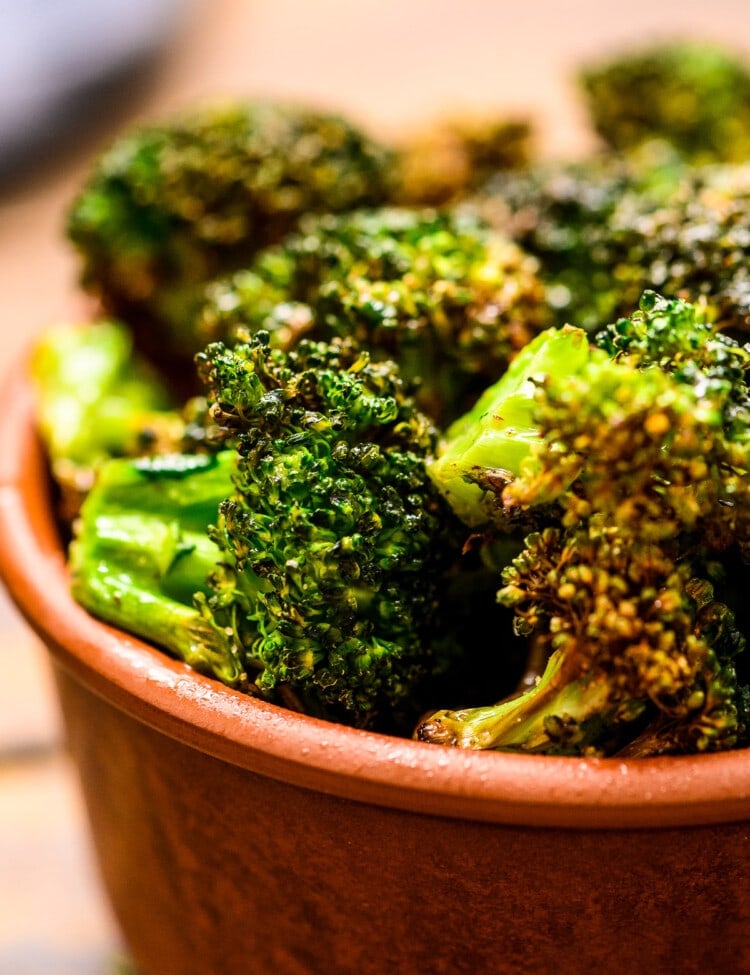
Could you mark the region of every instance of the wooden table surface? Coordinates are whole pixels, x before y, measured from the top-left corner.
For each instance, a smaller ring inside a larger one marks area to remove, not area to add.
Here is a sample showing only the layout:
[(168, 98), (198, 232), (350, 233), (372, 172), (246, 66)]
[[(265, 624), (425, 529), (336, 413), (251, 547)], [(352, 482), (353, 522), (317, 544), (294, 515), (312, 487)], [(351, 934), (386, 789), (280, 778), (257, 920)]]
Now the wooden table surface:
[[(575, 66), (603, 51), (657, 36), (691, 35), (733, 43), (750, 36), (750, 9), (744, 0), (663, 0), (662, 4), (634, 0), (625, 8), (597, 0), (531, 0), (519, 5), (486, 0), (193, 0), (153, 74), (90, 135), (48, 160), (9, 190), (0, 188), (0, 338), (6, 370), (36, 330), (76, 311), (75, 261), (60, 232), (64, 212), (93, 152), (130, 118), (154, 117), (201, 97), (230, 94), (288, 96), (344, 111), (382, 135), (396, 136), (445, 111), (488, 110), (531, 113), (539, 126), (545, 155), (570, 155), (591, 142), (570, 81)], [(0, 876), (0, 975), (111, 975), (124, 970), (117, 929), (100, 888), (74, 774), (65, 755), (60, 726), (43, 651), (0, 592)]]

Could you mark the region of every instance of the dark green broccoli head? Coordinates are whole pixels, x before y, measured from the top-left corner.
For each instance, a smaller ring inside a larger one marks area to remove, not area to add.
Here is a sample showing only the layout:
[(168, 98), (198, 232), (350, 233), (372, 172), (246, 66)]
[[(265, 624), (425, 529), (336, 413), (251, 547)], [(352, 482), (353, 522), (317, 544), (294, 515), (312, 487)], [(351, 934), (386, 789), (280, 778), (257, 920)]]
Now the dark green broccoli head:
[[(427, 631), (435, 606), (438, 577), (443, 568), (452, 522), (425, 472), (425, 456), (434, 446), (436, 432), (405, 395), (393, 363), (376, 363), (349, 343), (304, 343), (288, 354), (270, 348), (267, 333), (231, 347), (215, 342), (198, 358), (216, 416), (239, 452), (234, 496), (222, 504), (213, 538), (234, 570), (233, 623), (258, 686), (266, 693), (282, 691), (297, 698), (305, 709), (366, 724), (380, 712), (396, 712), (430, 665)], [(231, 581), (224, 579), (212, 604), (223, 614)], [(241, 583), (246, 572), (261, 581), (248, 596)]]
[(95, 615), (159, 644), (187, 663), (230, 684), (321, 716), (361, 725), (403, 729), (404, 714), (413, 721), (414, 693), (443, 655), (456, 652), (443, 632), (439, 651), (432, 644), (440, 580), (461, 546), (451, 515), (425, 473), (425, 459), (435, 446), (436, 431), (406, 395), (394, 363), (374, 363), (350, 342), (304, 343), (290, 353), (271, 348), (265, 332), (232, 346), (212, 343), (199, 358), (211, 405), (210, 423), (219, 449), (213, 454), (172, 454), (104, 463), (76, 523), (71, 560), (74, 595)]
[(693, 302), (705, 297), (712, 320), (725, 330), (739, 335), (750, 330), (750, 280), (747, 269), (750, 246), (746, 225), (750, 187), (750, 165), (688, 167), (670, 157), (661, 165), (659, 154), (644, 153), (634, 164), (606, 161), (552, 167), (495, 178), (473, 202), (471, 207), (496, 228), (510, 236), (539, 261), (539, 275), (558, 324), (571, 323), (592, 332), (619, 316), (630, 316), (644, 290), (653, 289), (670, 298), (681, 298)]
[(242, 265), (258, 250), (282, 238), (305, 211), (334, 212), (382, 202), (390, 193), (391, 154), (343, 119), (308, 109), (264, 103), (233, 103), (189, 111), (169, 121), (148, 126), (121, 139), (100, 160), (70, 210), (67, 231), (83, 260), (83, 284), (102, 299), (107, 307), (136, 325), (145, 317), (160, 324), (159, 342), (180, 353), (186, 341), (190, 356), (195, 351), (190, 322), (194, 289), (211, 277)]
[[(737, 544), (745, 550), (750, 540), (748, 535), (750, 447), (746, 424), (737, 420), (747, 414), (747, 352), (727, 339), (714, 339), (703, 329), (696, 311), (679, 302), (669, 303), (649, 294), (642, 310), (629, 320), (640, 350), (612, 361), (602, 350), (594, 350), (576, 375), (548, 376), (536, 392), (534, 414), (541, 439), (531, 446), (519, 476), (502, 489), (503, 504), (527, 506), (555, 501), (564, 507), (564, 524), (575, 524), (597, 514), (648, 542), (683, 536), (692, 539), (686, 548), (719, 552)], [(683, 367), (677, 351), (672, 357), (664, 354), (667, 341), (675, 351), (684, 342), (702, 342), (704, 358), (700, 366)], [(682, 339), (663, 339), (665, 320), (668, 327), (682, 331)], [(628, 321), (617, 323), (621, 339), (627, 331)], [(738, 385), (727, 380), (737, 374), (742, 378)], [(656, 355), (652, 360), (645, 348), (650, 344)]]
[(378, 357), (396, 359), (406, 380), (418, 381), (417, 402), (433, 417), (444, 421), (459, 413), (487, 382), (498, 378), (510, 360), (543, 325), (545, 313), (542, 290), (535, 273), (535, 262), (502, 236), (490, 232), (474, 221), (436, 212), (388, 209), (304, 219), (300, 232), (262, 254), (251, 268), (210, 286), (198, 327), (203, 335), (230, 335), (238, 327), (269, 329), (274, 345), (291, 348), (301, 335), (326, 340), (349, 335)]
[(657, 206), (671, 191), (686, 167), (666, 152), (649, 150), (627, 160), (614, 157), (594, 157), (580, 162), (538, 164), (522, 172), (500, 173), (487, 182), (465, 208), (477, 214), (499, 232), (508, 236), (537, 259), (554, 323), (571, 324), (592, 331), (619, 314), (629, 313), (646, 284), (645, 271), (625, 264), (626, 253), (611, 229), (612, 220), (626, 199), (636, 198), (640, 212)]
[(747, 270), (750, 241), (747, 230), (747, 215), (750, 198), (750, 166), (708, 166), (685, 170), (672, 189), (658, 201), (634, 194), (624, 196), (609, 224), (611, 277), (614, 283), (621, 283), (622, 304), (618, 312), (629, 314), (635, 304), (637, 288), (652, 288), (669, 297), (680, 297), (693, 302), (705, 296), (713, 321), (724, 330), (739, 335), (750, 330), (750, 281)]
[(750, 72), (744, 60), (715, 45), (692, 41), (657, 45), (606, 60), (581, 71), (580, 81), (594, 127), (607, 145), (616, 150), (629, 150), (650, 138), (669, 140), (688, 160), (699, 163), (715, 161), (739, 162), (750, 158)]
[(644, 294), (635, 313), (608, 326), (597, 334), (594, 342), (612, 357), (646, 368), (657, 367), (673, 376), (679, 383), (700, 391), (704, 398), (722, 403), (724, 432), (731, 441), (747, 440), (750, 424), (750, 390), (747, 385), (750, 372), (750, 349), (718, 330), (710, 321), (709, 309), (705, 303), (696, 304), (676, 299), (667, 299), (650, 290)]

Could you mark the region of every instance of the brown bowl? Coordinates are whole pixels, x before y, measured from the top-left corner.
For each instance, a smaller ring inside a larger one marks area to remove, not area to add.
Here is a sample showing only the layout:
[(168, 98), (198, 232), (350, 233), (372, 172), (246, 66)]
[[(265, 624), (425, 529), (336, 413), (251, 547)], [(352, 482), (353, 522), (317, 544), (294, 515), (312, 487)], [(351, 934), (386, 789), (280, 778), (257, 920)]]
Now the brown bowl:
[(103, 878), (123, 933), (142, 975), (373, 975), (627, 973), (750, 973), (750, 752), (626, 761), (571, 759), (460, 751), (353, 730), (301, 716), (241, 695), (193, 672), (149, 645), (91, 619), (69, 596), (64, 556), (52, 517), (44, 458), (35, 437), (29, 389), (19, 382), (5, 388), (0, 411), (0, 571), (12, 597), (51, 652), (71, 752), (79, 771)]

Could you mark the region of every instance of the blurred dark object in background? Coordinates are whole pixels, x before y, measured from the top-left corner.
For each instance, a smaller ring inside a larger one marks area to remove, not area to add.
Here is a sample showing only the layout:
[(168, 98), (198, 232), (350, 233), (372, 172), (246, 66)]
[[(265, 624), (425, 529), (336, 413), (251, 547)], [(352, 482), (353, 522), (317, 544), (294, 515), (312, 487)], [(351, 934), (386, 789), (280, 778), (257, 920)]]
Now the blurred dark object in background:
[(0, 190), (50, 163), (96, 127), (124, 109), (149, 81), (158, 57), (190, 0), (24, 0), (0, 0), (0, 152)]

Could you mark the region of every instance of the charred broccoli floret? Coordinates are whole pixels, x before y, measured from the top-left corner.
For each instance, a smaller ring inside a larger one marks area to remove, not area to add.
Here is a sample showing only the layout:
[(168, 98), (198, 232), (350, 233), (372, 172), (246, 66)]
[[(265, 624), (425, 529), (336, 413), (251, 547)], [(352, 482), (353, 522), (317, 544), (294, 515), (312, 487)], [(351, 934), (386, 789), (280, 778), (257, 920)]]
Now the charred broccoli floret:
[(203, 337), (231, 335), (237, 327), (269, 329), (274, 345), (290, 348), (303, 336), (324, 340), (349, 335), (380, 358), (396, 359), (406, 380), (418, 381), (417, 402), (430, 415), (443, 423), (464, 410), (482, 387), (499, 376), (516, 353), (540, 330), (545, 319), (542, 288), (535, 274), (535, 262), (504, 237), (490, 232), (477, 222), (443, 213), (390, 208), (303, 220), (300, 232), (261, 254), (251, 268), (210, 285), (197, 328)]
[(651, 147), (627, 160), (606, 156), (576, 162), (537, 164), (523, 171), (496, 174), (462, 208), (476, 214), (498, 231), (516, 241), (524, 250), (536, 257), (555, 325), (572, 323), (591, 331), (620, 314), (631, 311), (648, 282), (644, 269), (628, 263), (627, 247), (612, 231), (611, 225), (626, 200), (636, 200), (639, 214), (656, 208), (672, 193), (686, 166), (666, 150)]
[(695, 302), (705, 297), (713, 320), (722, 329), (737, 335), (750, 331), (750, 280), (747, 269), (750, 244), (745, 228), (750, 194), (750, 165), (688, 167), (669, 156), (665, 164), (657, 164), (660, 155), (646, 154), (637, 165), (602, 162), (547, 168), (495, 179), (471, 205), (494, 227), (510, 236), (539, 261), (539, 273), (558, 324), (571, 322), (593, 332), (604, 322), (631, 314), (644, 290), (653, 289), (668, 297)]
[[(456, 712), (438, 712), (421, 725), (418, 735), (424, 740), (475, 748), (500, 748), (557, 754), (595, 754), (637, 746), (640, 754), (652, 753), (689, 752), (732, 747), (738, 740), (738, 715), (734, 700), (737, 689), (732, 659), (744, 644), (727, 609), (690, 578), (688, 565), (675, 563), (658, 545), (638, 544), (615, 528), (604, 529), (592, 521), (584, 528), (565, 531), (551, 527), (527, 539), (526, 549), (505, 572), (499, 599), (515, 609), (518, 633), (536, 633), (551, 654), (541, 679), (527, 692), (497, 705)], [(723, 640), (718, 647), (713, 632), (704, 632), (702, 620), (721, 615)], [(645, 735), (640, 727), (650, 712), (658, 714), (655, 724)]]
[(667, 140), (692, 162), (741, 162), (750, 158), (750, 70), (743, 59), (716, 45), (692, 42), (677, 42), (656, 45), (624, 54), (585, 68), (580, 74), (580, 81), (594, 127), (607, 145), (616, 150), (628, 150), (649, 139), (658, 138)]
[[(479, 509), (507, 529), (509, 512), (545, 509), (548, 525), (526, 537), (524, 550), (504, 569), (498, 599), (514, 609), (516, 632), (530, 636), (551, 656), (537, 683), (515, 699), (476, 709), (439, 712), (421, 724), (416, 734), (424, 740), (468, 746), (582, 754), (607, 754), (630, 747), (637, 754), (733, 748), (746, 732), (747, 713), (734, 662), (744, 645), (731, 609), (716, 597), (710, 580), (718, 559), (732, 550), (747, 552), (750, 503), (750, 442), (745, 421), (749, 359), (747, 351), (707, 327), (697, 308), (647, 294), (638, 313), (604, 331), (601, 349), (591, 348), (573, 370), (548, 370), (530, 390), (536, 437), (527, 436), (525, 456), (506, 466), (502, 439), (497, 444), (492, 463), (507, 472), (496, 480), (468, 466), (464, 475), (494, 497)], [(439, 487), (442, 470), (432, 466)]]
[(456, 202), (479, 188), (497, 172), (523, 168), (530, 162), (532, 134), (531, 124), (523, 119), (469, 118), (446, 119), (411, 137), (399, 150), (395, 198), (401, 204), (413, 206), (442, 206)]
[(100, 159), (69, 212), (67, 232), (83, 259), (82, 284), (101, 299), (109, 312), (135, 326), (140, 344), (168, 363), (170, 356), (189, 357), (197, 350), (192, 331), (194, 293), (210, 278), (245, 264), (260, 249), (283, 238), (305, 211), (332, 212), (381, 203), (389, 197), (392, 154), (343, 119), (304, 108), (257, 102), (207, 106), (143, 128), (123, 137)]
[(708, 166), (686, 169), (670, 191), (659, 202), (634, 194), (625, 195), (612, 216), (609, 226), (612, 282), (621, 282), (621, 301), (617, 313), (628, 314), (628, 303), (633, 306), (639, 289), (652, 288), (669, 297), (680, 297), (693, 302), (702, 297), (707, 301), (713, 321), (723, 330), (739, 335), (750, 331), (750, 280), (747, 269), (750, 249), (746, 226), (750, 189), (750, 166)]
[(110, 462), (86, 500), (71, 555), (75, 598), (97, 615), (160, 644), (178, 656), (228, 682), (319, 715), (360, 725), (395, 722), (414, 688), (433, 664), (428, 633), (435, 606), (438, 581), (449, 553), (455, 553), (450, 516), (425, 472), (425, 457), (434, 447), (435, 429), (406, 396), (394, 364), (374, 362), (350, 343), (304, 343), (290, 353), (271, 348), (265, 332), (231, 346), (214, 342), (198, 358), (223, 448), (215, 457), (172, 457)]

